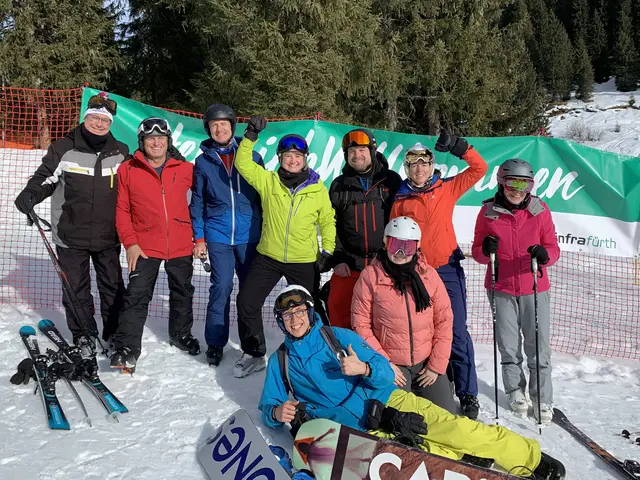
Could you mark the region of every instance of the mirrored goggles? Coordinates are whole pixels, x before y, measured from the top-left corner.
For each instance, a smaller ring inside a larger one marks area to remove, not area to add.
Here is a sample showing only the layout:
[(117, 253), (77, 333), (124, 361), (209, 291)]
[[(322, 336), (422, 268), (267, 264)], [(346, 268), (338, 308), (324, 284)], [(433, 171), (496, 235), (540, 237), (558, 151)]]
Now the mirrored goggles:
[(517, 177), (507, 177), (504, 181), (504, 188), (509, 191), (516, 192), (530, 193), (532, 191), (534, 184), (534, 180), (529, 178)]
[(403, 240), (393, 237), (388, 237), (387, 239), (386, 248), (387, 252), (392, 255), (397, 255), (400, 251), (406, 257), (412, 257), (417, 252), (418, 246), (418, 240)]
[(88, 101), (87, 108), (91, 109), (92, 108), (100, 108), (104, 107), (107, 111), (113, 115), (116, 115), (117, 105), (115, 101), (100, 95), (96, 95), (91, 97)]
[(423, 152), (410, 152), (406, 154), (405, 159), (405, 163), (409, 165), (416, 164), (414, 163), (422, 162), (431, 167), (434, 163), (434, 158), (432, 153), (430, 150), (426, 150)]
[(171, 130), (166, 120), (161, 118), (156, 117), (152, 117), (145, 120), (141, 123), (138, 129), (138, 135), (142, 134), (145, 135), (151, 135), (155, 132), (160, 135), (164, 135), (171, 136)]
[(293, 307), (305, 304), (307, 300), (307, 296), (306, 293), (298, 290), (292, 290), (278, 297), (275, 302), (274, 309), (279, 313), (283, 312)]
[(308, 151), (308, 146), (305, 140), (296, 136), (289, 136), (280, 140), (278, 147), (278, 153), (286, 152), (292, 150), (296, 150), (307, 155)]
[(372, 141), (370, 137), (364, 132), (358, 130), (347, 133), (343, 138), (342, 143), (342, 149), (345, 150), (352, 146), (363, 146), (372, 147)]

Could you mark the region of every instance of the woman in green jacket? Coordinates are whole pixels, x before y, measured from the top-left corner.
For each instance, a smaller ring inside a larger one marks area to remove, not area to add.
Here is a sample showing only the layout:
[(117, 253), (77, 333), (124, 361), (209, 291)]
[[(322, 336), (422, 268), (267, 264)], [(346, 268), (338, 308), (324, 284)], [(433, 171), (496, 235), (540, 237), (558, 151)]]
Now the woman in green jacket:
[[(251, 117), (236, 154), (235, 166), (242, 176), (260, 194), (263, 212), (262, 234), (257, 249), (257, 253), (237, 298), (238, 328), (243, 354), (235, 365), (234, 372), (235, 377), (244, 377), (253, 372), (264, 369), (266, 365), (266, 349), (262, 318), (262, 308), (266, 298), (283, 276), (289, 284), (300, 284), (310, 291), (315, 291), (317, 274), (334, 250), (336, 233), (334, 211), (331, 204), (328, 192), (319, 175), (307, 166), (308, 146), (304, 138), (295, 134), (286, 135), (280, 139), (277, 149), (280, 166), (277, 171), (268, 171), (258, 166), (252, 159), (252, 152), (259, 133), (267, 125), (264, 117)], [(322, 239), (322, 251), (318, 243), (317, 226)]]

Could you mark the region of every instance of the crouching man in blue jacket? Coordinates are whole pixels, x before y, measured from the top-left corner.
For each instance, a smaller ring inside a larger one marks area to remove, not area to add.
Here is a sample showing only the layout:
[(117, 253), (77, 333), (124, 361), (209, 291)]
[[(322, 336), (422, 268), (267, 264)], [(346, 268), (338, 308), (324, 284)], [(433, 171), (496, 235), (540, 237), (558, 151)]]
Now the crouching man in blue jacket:
[[(282, 428), (285, 423), (297, 423), (303, 410), (308, 418), (324, 418), (386, 438), (402, 438), (431, 453), (458, 460), (464, 456), (491, 460), (512, 474), (544, 480), (564, 479), (565, 467), (557, 460), (541, 452), (539, 443), (500, 426), (486, 425), (462, 416), (455, 416), (428, 400), (394, 387), (395, 375), (388, 360), (371, 348), (362, 338), (352, 331), (330, 326), (333, 336), (321, 330), (322, 322), (315, 312), (311, 294), (301, 286), (293, 285), (283, 289), (275, 300), (274, 311), (278, 324), (285, 334), (285, 345), (288, 351), (288, 383), (296, 399), (290, 401), (281, 371), (277, 351), (270, 356), (260, 405), (263, 423), (272, 428)], [(341, 349), (342, 353), (336, 356), (335, 349)]]

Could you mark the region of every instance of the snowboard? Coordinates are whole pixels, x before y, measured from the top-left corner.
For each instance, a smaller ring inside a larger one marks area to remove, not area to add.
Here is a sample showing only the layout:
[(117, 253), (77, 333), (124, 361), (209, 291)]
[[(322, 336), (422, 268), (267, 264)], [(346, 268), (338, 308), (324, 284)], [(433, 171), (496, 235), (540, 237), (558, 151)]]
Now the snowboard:
[(197, 453), (198, 460), (211, 480), (267, 479), (272, 480), (292, 480), (289, 475), (280, 464), (263, 438), (246, 410), (240, 409), (233, 414), (209, 437), (199, 446)]
[(326, 419), (314, 419), (302, 424), (296, 435), (292, 457), (294, 469), (310, 469), (318, 480), (504, 480), (516, 480), (518, 477), (439, 456), (389, 440), (380, 438)]

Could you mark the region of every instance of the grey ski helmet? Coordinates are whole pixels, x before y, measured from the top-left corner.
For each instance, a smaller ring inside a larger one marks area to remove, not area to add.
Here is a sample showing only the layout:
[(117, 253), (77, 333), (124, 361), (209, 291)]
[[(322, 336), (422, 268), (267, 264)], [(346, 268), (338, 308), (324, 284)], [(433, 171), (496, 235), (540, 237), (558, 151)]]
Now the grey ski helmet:
[(211, 136), (208, 125), (211, 120), (228, 120), (231, 125), (231, 130), (232, 136), (234, 135), (237, 122), (236, 114), (230, 106), (222, 104), (211, 104), (206, 110), (203, 117), (204, 129), (208, 136)]
[(517, 177), (534, 179), (534, 172), (531, 166), (528, 162), (517, 158), (513, 158), (505, 161), (500, 166), (497, 173), (497, 181), (499, 185), (504, 185), (504, 179), (507, 177)]

